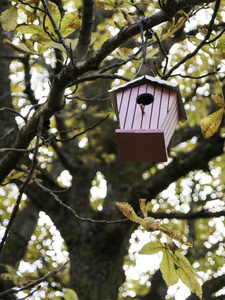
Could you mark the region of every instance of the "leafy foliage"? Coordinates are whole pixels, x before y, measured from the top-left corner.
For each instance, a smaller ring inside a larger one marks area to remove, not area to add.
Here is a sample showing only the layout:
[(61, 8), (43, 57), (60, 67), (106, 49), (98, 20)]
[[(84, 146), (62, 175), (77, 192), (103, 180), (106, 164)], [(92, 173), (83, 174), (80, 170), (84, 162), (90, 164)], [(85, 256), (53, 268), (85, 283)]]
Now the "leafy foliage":
[(209, 138), (215, 134), (218, 130), (221, 124), (224, 113), (225, 105), (224, 100), (218, 95), (212, 95), (212, 100), (220, 107), (222, 107), (220, 109), (206, 117), (201, 120), (200, 124), (202, 132), (205, 138)]
[[(160, 252), (164, 253), (161, 261), (160, 268), (163, 277), (168, 287), (169, 287), (177, 283), (179, 278), (180, 278), (185, 285), (201, 299), (202, 299), (202, 289), (199, 283), (196, 278), (196, 274), (188, 260), (178, 251), (178, 246), (173, 242), (168, 242), (163, 244), (158, 241), (156, 242), (151, 242), (144, 245), (139, 254), (151, 255)], [(139, 204), (142, 211), (144, 215), (144, 219), (139, 218), (136, 214), (131, 206), (127, 203), (123, 203), (117, 202), (117, 206), (125, 216), (131, 220), (140, 224), (144, 229), (148, 231), (153, 232), (158, 230), (168, 235), (172, 239), (178, 240), (181, 243), (185, 245), (192, 246), (192, 244), (188, 242), (184, 241), (184, 237), (179, 231), (168, 229), (161, 225), (153, 218), (147, 216), (145, 205), (145, 199), (139, 199)]]

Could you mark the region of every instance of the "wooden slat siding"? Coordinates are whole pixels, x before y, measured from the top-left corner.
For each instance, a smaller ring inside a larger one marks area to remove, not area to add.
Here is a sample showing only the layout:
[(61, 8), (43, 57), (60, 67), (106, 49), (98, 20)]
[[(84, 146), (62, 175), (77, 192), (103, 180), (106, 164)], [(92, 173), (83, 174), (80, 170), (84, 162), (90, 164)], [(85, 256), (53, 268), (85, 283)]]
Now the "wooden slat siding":
[(165, 136), (165, 141), (167, 147), (173, 135), (177, 125), (179, 121), (179, 111), (178, 104), (177, 104), (172, 112), (171, 111), (171, 116), (172, 116), (169, 123), (168, 124), (164, 132)]
[(176, 109), (177, 105), (177, 96), (176, 92), (170, 90), (168, 105), (167, 110), (168, 108), (167, 114), (164, 120), (163, 124), (162, 124), (160, 129), (164, 130), (165, 138), (166, 141), (168, 134), (168, 128), (172, 118), (174, 118), (174, 109)]
[[(141, 127), (143, 115), (141, 108), (139, 104), (137, 104), (137, 99), (134, 101), (136, 102), (135, 109), (133, 116), (133, 120), (132, 129), (141, 129)], [(144, 84), (139, 87), (138, 95), (145, 93), (146, 93), (147, 88), (147, 84)]]
[(170, 91), (170, 107), (165, 120), (161, 128), (164, 130), (165, 140), (166, 145), (167, 147), (173, 134), (177, 124), (179, 120), (179, 108), (177, 98), (177, 93), (174, 91)]
[(126, 120), (127, 113), (127, 109), (129, 105), (129, 101), (130, 95), (131, 90), (130, 89), (123, 91), (123, 96), (122, 96), (120, 108), (119, 112), (120, 126), (121, 129), (124, 129), (124, 125)]
[(171, 90), (169, 92), (169, 99), (167, 109), (167, 114), (162, 124), (161, 125), (160, 129), (161, 129), (165, 130), (168, 123), (168, 120), (171, 116), (171, 112), (169, 111), (174, 110), (172, 109), (176, 106), (177, 100), (177, 96), (176, 92), (175, 92)]
[(136, 102), (139, 89), (139, 87), (135, 87), (131, 89), (129, 102), (127, 112), (126, 121), (124, 125), (124, 129), (132, 129), (133, 122), (136, 105)]
[(172, 123), (171, 126), (173, 125), (173, 129), (172, 127), (171, 129), (167, 134), (165, 141), (165, 144), (167, 148), (169, 144), (174, 133), (175, 129), (176, 129), (178, 120), (175, 120), (173, 124)]
[(163, 88), (162, 93), (162, 98), (161, 100), (159, 114), (157, 128), (160, 129), (168, 113), (169, 108), (172, 102), (168, 100), (170, 100), (170, 90), (166, 88)]
[(123, 93), (125, 92), (121, 91), (117, 93), (116, 96), (117, 102), (117, 106), (118, 112), (120, 112), (122, 101)]
[(158, 116), (160, 112), (159, 109), (160, 109), (160, 105), (162, 96), (162, 88), (158, 86), (156, 86), (154, 95), (154, 99), (152, 108), (150, 124), (149, 128), (152, 130), (153, 129), (157, 129), (158, 121)]
[[(142, 123), (141, 129), (150, 129), (150, 123), (151, 115), (153, 104), (153, 103), (150, 104), (145, 106), (144, 109), (144, 113)], [(155, 87), (155, 86), (151, 84), (149, 84), (148, 83), (146, 92), (152, 94), (154, 97)]]

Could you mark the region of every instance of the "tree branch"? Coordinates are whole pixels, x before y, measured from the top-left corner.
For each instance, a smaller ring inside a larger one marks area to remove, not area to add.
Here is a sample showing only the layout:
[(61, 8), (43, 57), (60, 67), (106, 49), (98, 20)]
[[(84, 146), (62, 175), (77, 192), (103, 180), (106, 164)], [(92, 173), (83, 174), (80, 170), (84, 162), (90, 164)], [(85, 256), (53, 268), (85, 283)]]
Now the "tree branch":
[(126, 221), (130, 220), (126, 218), (127, 219), (111, 220), (113, 221), (107, 220), (95, 220), (91, 218), (86, 217), (82, 217), (78, 215), (76, 211), (70, 206), (64, 203), (52, 190), (47, 188), (44, 186), (34, 177), (33, 180), (42, 191), (45, 192), (49, 193), (49, 195), (53, 197), (60, 206), (62, 206), (72, 213), (77, 220), (93, 223), (108, 224), (113, 224), (122, 222)]
[(76, 61), (82, 61), (86, 56), (90, 45), (91, 39), (91, 35), (93, 26), (94, 18), (94, 10), (95, 0), (83, 0), (82, 19), (82, 23), (79, 37), (77, 45), (74, 52), (74, 60)]
[(35, 281), (22, 287), (23, 288), (17, 288), (15, 287), (5, 291), (1, 293), (0, 292), (0, 296), (6, 295), (9, 294), (14, 294), (28, 289), (32, 288), (36, 285), (42, 282), (43, 282), (50, 277), (58, 273), (63, 269), (65, 268), (65, 267), (69, 262), (69, 260), (66, 262), (61, 266), (58, 269), (50, 271), (49, 273)]
[(196, 48), (193, 52), (188, 54), (176, 64), (166, 73), (168, 74), (163, 75), (162, 78), (167, 79), (168, 79), (173, 72), (175, 70), (189, 59), (196, 55), (202, 47), (206, 44), (207, 44), (209, 38), (212, 32), (214, 23), (215, 20), (219, 9), (220, 4), (220, 0), (216, 0), (216, 2), (214, 10), (209, 26), (207, 33), (204, 38)]
[(16, 202), (13, 209), (10, 219), (5, 231), (4, 235), (0, 244), (0, 255), (1, 253), (3, 248), (14, 220), (17, 214), (22, 198), (23, 195), (28, 184), (32, 178), (34, 172), (38, 161), (37, 162), (37, 157), (41, 132), (43, 123), (43, 118), (41, 118), (39, 122), (39, 128), (38, 126), (36, 145), (35, 150), (33, 156), (31, 167), (26, 179), (22, 185), (19, 190), (19, 194)]
[(43, 27), (46, 32), (50, 37), (53, 41), (61, 43), (65, 49), (69, 57), (71, 56), (71, 52), (69, 47), (66, 43), (63, 37), (59, 28), (58, 28), (56, 23), (51, 13), (45, 0), (41, 0), (42, 3), (44, 8), (45, 8), (45, 16), (48, 15), (49, 18), (51, 22), (55, 32), (57, 35), (59, 39), (59, 41), (56, 41), (52, 36), (50, 32), (49, 33), (45, 27), (45, 17), (44, 18), (43, 23)]

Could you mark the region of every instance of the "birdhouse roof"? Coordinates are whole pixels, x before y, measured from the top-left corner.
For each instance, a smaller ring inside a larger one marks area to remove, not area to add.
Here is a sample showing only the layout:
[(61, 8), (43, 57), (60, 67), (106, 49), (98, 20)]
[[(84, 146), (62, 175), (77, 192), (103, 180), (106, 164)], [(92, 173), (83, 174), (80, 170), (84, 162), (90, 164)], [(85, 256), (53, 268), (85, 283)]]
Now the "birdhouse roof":
[(110, 95), (117, 117), (118, 117), (118, 110), (116, 98), (116, 94), (120, 91), (133, 88), (133, 87), (140, 86), (147, 83), (148, 84), (152, 84), (156, 86), (159, 86), (167, 88), (173, 90), (177, 91), (179, 107), (180, 111), (180, 121), (185, 122), (187, 119), (183, 104), (181, 95), (180, 90), (178, 85), (164, 80), (147, 75), (142, 75), (144, 76), (139, 77), (128, 82), (118, 87), (113, 88), (108, 91)]

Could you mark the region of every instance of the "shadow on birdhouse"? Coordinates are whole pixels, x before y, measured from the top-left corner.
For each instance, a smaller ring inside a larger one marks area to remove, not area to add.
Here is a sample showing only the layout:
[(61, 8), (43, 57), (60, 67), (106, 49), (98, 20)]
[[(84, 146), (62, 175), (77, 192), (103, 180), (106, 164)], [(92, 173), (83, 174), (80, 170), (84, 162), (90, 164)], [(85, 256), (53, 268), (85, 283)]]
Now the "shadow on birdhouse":
[(167, 148), (174, 132), (179, 121), (183, 122), (187, 119), (178, 85), (156, 78), (146, 75), (144, 75), (118, 87), (109, 90), (110, 95), (116, 115), (119, 121), (120, 129), (116, 129), (116, 137), (120, 156), (122, 161), (149, 162), (163, 162), (167, 161)]

